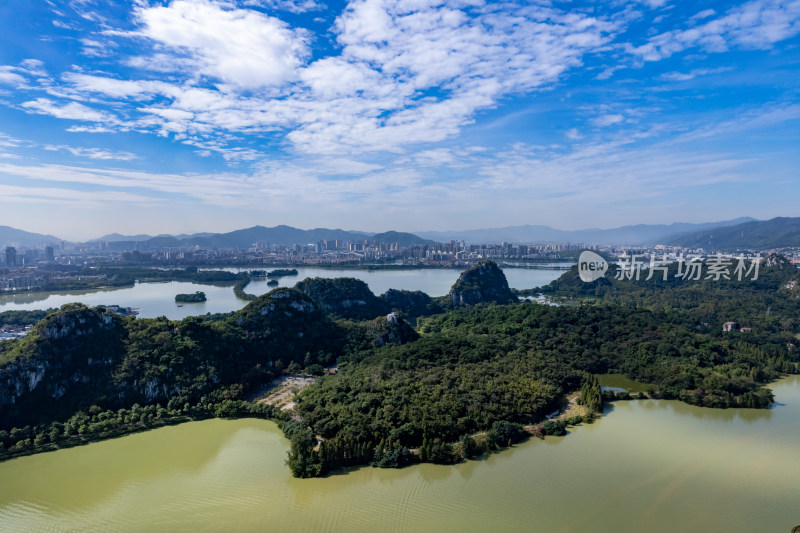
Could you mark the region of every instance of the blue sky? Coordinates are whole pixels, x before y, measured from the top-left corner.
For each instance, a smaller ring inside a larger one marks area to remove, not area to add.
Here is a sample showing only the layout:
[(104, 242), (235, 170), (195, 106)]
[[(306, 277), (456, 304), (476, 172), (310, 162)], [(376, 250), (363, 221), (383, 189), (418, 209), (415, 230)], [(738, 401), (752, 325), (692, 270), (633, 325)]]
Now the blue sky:
[(567, 229), (644, 223), (699, 222), (740, 217), (797, 216), (800, 193), (800, 0), (757, 0), (730, 2), (656, 0), (579, 2), (381, 1), (325, 2), (310, 0), (39, 1), (5, 0), (0, 6), (0, 224), (81, 240), (107, 233), (173, 233), (229, 230), (255, 225), (417, 231), (541, 224)]

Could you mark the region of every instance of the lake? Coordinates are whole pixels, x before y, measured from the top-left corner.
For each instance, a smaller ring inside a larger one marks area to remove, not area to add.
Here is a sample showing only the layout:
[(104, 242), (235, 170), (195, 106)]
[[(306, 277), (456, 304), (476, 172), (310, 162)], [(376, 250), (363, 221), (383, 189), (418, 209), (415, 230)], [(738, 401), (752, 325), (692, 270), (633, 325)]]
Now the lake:
[[(233, 293), (232, 285), (224, 286), (173, 281), (162, 283), (139, 283), (132, 287), (116, 289), (51, 293), (25, 293), (0, 296), (0, 311), (57, 308), (67, 303), (80, 302), (90, 306), (101, 305), (117, 305), (139, 308), (139, 316), (147, 318), (165, 316), (171, 319), (181, 319), (187, 316), (234, 311), (244, 307), (248, 302), (238, 299)], [(462, 270), (452, 269), (367, 270), (297, 267), (298, 275), (279, 278), (279, 286), (293, 286), (297, 281), (310, 277), (354, 277), (365, 281), (377, 296), (389, 289), (420, 290), (432, 296), (446, 295)], [(562, 275), (565, 270), (545, 269), (505, 268), (504, 272), (511, 287), (521, 289), (542, 286)], [(180, 307), (174, 301), (175, 294), (193, 292), (204, 291), (208, 299), (205, 303), (184, 304)], [(245, 290), (251, 294), (262, 295), (275, 287), (268, 287), (266, 278), (250, 282)]]
[(770, 410), (712, 410), (664, 400), (617, 402), (594, 424), (577, 427), (567, 437), (532, 440), (483, 459), (454, 466), (420, 465), (399, 470), (384, 470), (365, 467), (319, 479), (294, 480), (284, 463), (289, 445), (273, 422), (253, 420), (213, 420), (189, 423), (80, 447), (0, 462), (0, 525), (6, 531), (167, 531), (396, 532), (405, 531), (482, 532), (488, 531), (605, 532), (788, 532), (800, 522), (800, 378), (794, 375), (773, 384), (777, 404)]

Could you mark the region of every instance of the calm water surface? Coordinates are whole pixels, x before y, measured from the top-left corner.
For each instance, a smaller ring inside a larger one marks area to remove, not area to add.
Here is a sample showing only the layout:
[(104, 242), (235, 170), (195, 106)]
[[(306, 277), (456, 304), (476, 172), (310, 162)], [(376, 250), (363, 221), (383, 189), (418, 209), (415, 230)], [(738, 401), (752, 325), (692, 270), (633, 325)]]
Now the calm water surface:
[(421, 465), (400, 470), (363, 468), (321, 479), (299, 480), (291, 478), (284, 464), (288, 443), (273, 423), (253, 420), (195, 422), (71, 449), (17, 459), (0, 464), (0, 529), (7, 531), (326, 531), (365, 532), (424, 531), (483, 532), (487, 531), (606, 532), (789, 532), (800, 520), (800, 379), (791, 376), (773, 385), (778, 403), (770, 410), (711, 410), (668, 401), (617, 402), (600, 421), (574, 430), (566, 437), (530, 441), (485, 459), (454, 466)]
[[(139, 316), (147, 318), (165, 316), (171, 319), (181, 319), (187, 316), (234, 311), (244, 307), (248, 302), (236, 298), (231, 285), (222, 286), (181, 282), (141, 283), (129, 288), (94, 291), (76, 291), (56, 293), (30, 293), (0, 296), (0, 311), (57, 308), (67, 303), (80, 302), (90, 306), (101, 305), (119, 305), (139, 308)], [(462, 270), (447, 269), (384, 270), (375, 271), (302, 267), (297, 269), (299, 275), (279, 278), (280, 286), (293, 286), (297, 281), (310, 277), (353, 277), (364, 280), (377, 296), (390, 289), (420, 290), (434, 296), (447, 294)], [(507, 268), (504, 272), (511, 287), (522, 289), (545, 285), (563, 274), (564, 270)], [(181, 293), (192, 293), (196, 291), (206, 292), (207, 301), (203, 303), (185, 304), (179, 307), (174, 300), (175, 295)], [(246, 288), (247, 293), (259, 295), (263, 294), (274, 288), (267, 285), (267, 279), (251, 281)]]

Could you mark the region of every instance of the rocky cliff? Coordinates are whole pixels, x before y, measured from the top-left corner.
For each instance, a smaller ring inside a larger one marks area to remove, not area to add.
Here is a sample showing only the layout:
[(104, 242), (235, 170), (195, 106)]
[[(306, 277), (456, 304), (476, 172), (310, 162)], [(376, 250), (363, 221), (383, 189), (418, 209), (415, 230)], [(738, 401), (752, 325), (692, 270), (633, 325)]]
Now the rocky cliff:
[(506, 278), (503, 272), (496, 263), (490, 260), (486, 260), (468, 269), (461, 274), (451, 289), (448, 296), (451, 303), (456, 306), (471, 305), (482, 303), (492, 303), (505, 304), (517, 302), (517, 298), (510, 289)]
[(309, 297), (326, 313), (349, 319), (371, 319), (390, 311), (390, 307), (385, 302), (374, 295), (365, 282), (354, 278), (308, 278), (297, 283), (294, 287)]
[(0, 362), (0, 424), (44, 410), (50, 412), (71, 412), (75, 406), (87, 402), (102, 401), (108, 397), (111, 370), (124, 356), (123, 342), (126, 334), (123, 318), (101, 307), (89, 308), (81, 304), (69, 304), (40, 321), (29, 335), (16, 343), (11, 350), (3, 353)]
[(80, 304), (69, 304), (43, 319), (30, 334), (0, 354), (0, 428), (33, 423), (38, 419), (59, 419), (92, 405), (114, 409), (138, 403), (165, 402), (174, 396), (196, 398), (222, 385), (257, 383), (269, 378), (273, 371), (294, 361), (307, 364), (334, 360), (344, 340), (341, 331), (310, 298), (295, 289), (281, 288), (259, 297), (243, 309), (225, 320), (214, 322), (192, 317), (179, 321), (125, 318), (99, 307), (89, 308)]
[(389, 344), (400, 345), (415, 341), (419, 338), (419, 334), (399, 315), (393, 312), (384, 317), (376, 319), (370, 323), (369, 332), (373, 339), (373, 345), (379, 347)]

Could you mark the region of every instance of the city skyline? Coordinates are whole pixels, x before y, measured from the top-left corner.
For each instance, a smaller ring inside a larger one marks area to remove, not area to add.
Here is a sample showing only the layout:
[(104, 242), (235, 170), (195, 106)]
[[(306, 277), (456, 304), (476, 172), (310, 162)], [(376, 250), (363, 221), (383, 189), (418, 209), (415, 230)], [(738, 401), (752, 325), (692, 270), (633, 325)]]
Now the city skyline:
[(797, 96), (800, 1), (682, 2), (659, 0), (601, 3), (359, 2), (178, 0), (99, 3), (88, 0), (33, 5), (14, 0), (0, 7), (4, 29), (0, 51), (0, 224), (51, 234), (55, 219), (62, 238), (80, 240), (106, 234), (223, 232), (253, 226), (335, 227), (374, 232), (467, 229), (539, 224), (565, 229), (722, 220), (746, 216), (762, 219), (797, 215), (800, 105)]

